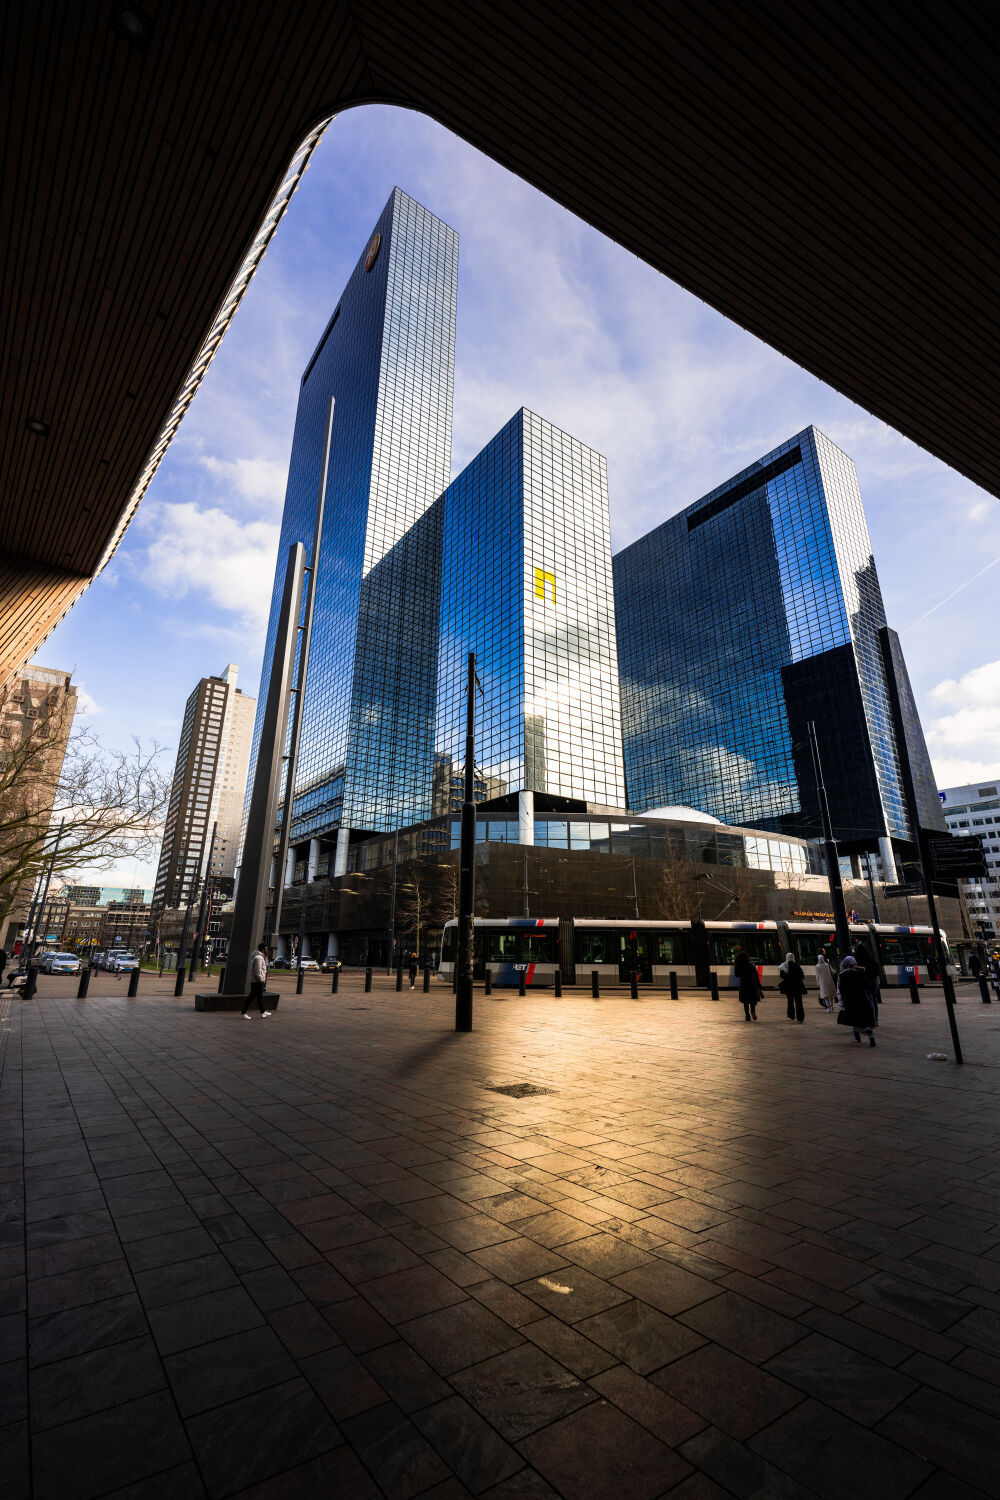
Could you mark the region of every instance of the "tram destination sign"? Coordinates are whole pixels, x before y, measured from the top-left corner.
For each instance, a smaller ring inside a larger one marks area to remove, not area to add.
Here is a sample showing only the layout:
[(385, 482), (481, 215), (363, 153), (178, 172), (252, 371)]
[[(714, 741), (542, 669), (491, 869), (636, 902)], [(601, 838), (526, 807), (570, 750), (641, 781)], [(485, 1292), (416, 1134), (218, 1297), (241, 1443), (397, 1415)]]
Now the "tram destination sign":
[(961, 836), (952, 836), (944, 834), (929, 834), (925, 831), (926, 846), (930, 862), (930, 875), (933, 880), (948, 881), (987, 875), (986, 858), (980, 837), (975, 835)]

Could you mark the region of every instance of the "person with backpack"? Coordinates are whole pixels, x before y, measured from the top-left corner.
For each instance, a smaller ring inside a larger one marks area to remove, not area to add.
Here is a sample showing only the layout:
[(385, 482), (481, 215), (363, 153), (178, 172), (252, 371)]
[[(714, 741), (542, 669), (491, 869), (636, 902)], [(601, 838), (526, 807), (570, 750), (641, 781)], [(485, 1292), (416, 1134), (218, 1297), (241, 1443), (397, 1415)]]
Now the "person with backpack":
[(836, 977), (824, 951), (820, 951), (817, 956), (815, 965), (818, 988), (819, 1002), (827, 1011), (832, 1012), (836, 998)]
[(838, 995), (840, 1002), (840, 1011), (838, 1015), (838, 1024), (850, 1025), (855, 1043), (861, 1045), (861, 1031), (867, 1034), (870, 1047), (875, 1047), (874, 1029), (878, 1024), (869, 984), (864, 972), (859, 966), (854, 956), (849, 954), (842, 960), (838, 981)]

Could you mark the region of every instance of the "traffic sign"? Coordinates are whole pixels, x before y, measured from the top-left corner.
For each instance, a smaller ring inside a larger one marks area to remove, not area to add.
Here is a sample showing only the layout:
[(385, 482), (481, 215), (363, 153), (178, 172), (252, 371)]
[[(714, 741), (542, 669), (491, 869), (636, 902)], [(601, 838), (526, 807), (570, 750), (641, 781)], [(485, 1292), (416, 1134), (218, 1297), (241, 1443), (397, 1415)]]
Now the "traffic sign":
[(887, 899), (900, 898), (924, 894), (924, 887), (922, 881), (912, 881), (903, 883), (883, 885), (883, 896)]
[(930, 874), (933, 879), (948, 881), (987, 875), (986, 858), (980, 837), (975, 835), (959, 836), (934, 833), (924, 830), (931, 868)]

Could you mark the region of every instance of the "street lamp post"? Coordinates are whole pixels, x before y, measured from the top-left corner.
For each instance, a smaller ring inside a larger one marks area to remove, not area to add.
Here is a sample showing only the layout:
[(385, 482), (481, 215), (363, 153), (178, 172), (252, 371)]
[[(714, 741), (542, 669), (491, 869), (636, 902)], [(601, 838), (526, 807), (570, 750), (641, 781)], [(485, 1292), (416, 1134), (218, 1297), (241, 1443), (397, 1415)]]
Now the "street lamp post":
[(459, 898), (457, 945), (455, 1031), (471, 1032), (473, 1023), (473, 982), (474, 894), (476, 834), (476, 807), (474, 797), (475, 746), (475, 694), (477, 681), (475, 652), (468, 654), (464, 794), (461, 819)]
[(819, 753), (814, 720), (808, 720), (808, 733), (821, 819), (831, 899), (838, 945), (841, 960), (850, 953), (850, 934), (842, 883), (837, 846), (833, 834), (827, 795)]

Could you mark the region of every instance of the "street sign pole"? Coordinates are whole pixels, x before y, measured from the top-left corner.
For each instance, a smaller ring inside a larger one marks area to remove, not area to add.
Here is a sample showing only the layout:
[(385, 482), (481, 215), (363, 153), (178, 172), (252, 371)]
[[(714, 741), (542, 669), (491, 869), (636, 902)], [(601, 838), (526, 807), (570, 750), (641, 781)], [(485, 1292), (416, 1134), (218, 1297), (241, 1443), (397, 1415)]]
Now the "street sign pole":
[(964, 1064), (954, 1008), (954, 989), (947, 967), (946, 957), (933, 890), (933, 882), (936, 871), (932, 846), (933, 840), (928, 830), (921, 828), (919, 832), (919, 847), (930, 917), (951, 1035), (956, 1064)]

